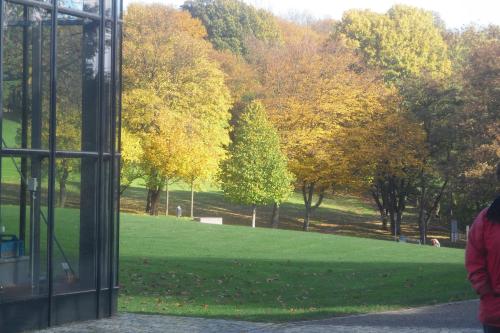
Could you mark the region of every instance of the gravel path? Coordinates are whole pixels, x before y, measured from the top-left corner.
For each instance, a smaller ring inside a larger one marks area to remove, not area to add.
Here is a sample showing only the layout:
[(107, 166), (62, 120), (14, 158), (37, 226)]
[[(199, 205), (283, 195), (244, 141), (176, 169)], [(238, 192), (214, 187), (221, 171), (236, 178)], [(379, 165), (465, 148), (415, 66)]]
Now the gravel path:
[(114, 318), (77, 324), (40, 331), (38, 333), (185, 333), (217, 333), (221, 332), (236, 333), (328, 333), (417, 333), (443, 333), (447, 332), (462, 333), (478, 333), (482, 332), (476, 318), (478, 301), (467, 301), (398, 311), (373, 314), (333, 318), (329, 319), (279, 324), (256, 323), (237, 321), (150, 315), (122, 314)]

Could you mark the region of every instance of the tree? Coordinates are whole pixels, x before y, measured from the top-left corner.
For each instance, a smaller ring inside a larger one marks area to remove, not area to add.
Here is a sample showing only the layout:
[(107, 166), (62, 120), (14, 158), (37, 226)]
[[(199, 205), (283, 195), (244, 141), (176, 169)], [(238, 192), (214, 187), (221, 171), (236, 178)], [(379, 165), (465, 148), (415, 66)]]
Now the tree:
[[(305, 34), (302, 40), (292, 40), (284, 47), (280, 47), (269, 50), (263, 62), (265, 101), (270, 119), (275, 125), (280, 135), (284, 149), (288, 157), (290, 169), (295, 176), (298, 188), (302, 191), (305, 207), (303, 229), (308, 231), (311, 214), (320, 206), (327, 191), (340, 189), (351, 182), (351, 176), (349, 172), (349, 163), (343, 151), (342, 140), (346, 129), (369, 119), (372, 114), (384, 112), (384, 105), (388, 90), (374, 72), (364, 69), (358, 58), (337, 41), (324, 45), (315, 35)], [(314, 202), (315, 194), (318, 199)]]
[(499, 190), (498, 186), (495, 186), (495, 167), (500, 157), (500, 121), (498, 115), (500, 95), (499, 91), (500, 51), (500, 27), (492, 26), (479, 31), (471, 31), (467, 28), (459, 38), (459, 44), (462, 51), (461, 56), (464, 60), (459, 73), (462, 79), (463, 88), (461, 94), (463, 101), (463, 107), (458, 110), (456, 125), (458, 135), (459, 157), (458, 161), (459, 169), (452, 181), (451, 186), (453, 195), (448, 200), (449, 209), (453, 211), (454, 218), (465, 224), (472, 219), (477, 212), (487, 205)]
[(428, 155), (425, 143), (425, 134), (420, 125), (406, 110), (401, 110), (399, 97), (390, 104), (387, 104), (388, 109), (385, 113), (376, 115), (368, 122), (362, 126), (358, 126), (350, 129), (346, 145), (345, 153), (350, 156), (352, 176), (362, 181), (359, 185), (370, 193), (379, 211), (383, 229), (387, 229), (387, 223), (390, 222), (390, 230), (393, 235), (399, 235), (403, 214), (407, 206), (408, 199), (415, 186), (416, 176), (421, 169), (423, 158)]
[(124, 50), (124, 79), (125, 87), (123, 103), (123, 125), (125, 130), (139, 138), (142, 152), (140, 165), (148, 190), (148, 197), (146, 208), (151, 214), (157, 214), (160, 193), (171, 181), (182, 177), (192, 184), (195, 180), (200, 180), (216, 173), (218, 163), (224, 155), (224, 148), (229, 142), (229, 110), (231, 103), (229, 93), (224, 81), (224, 76), (217, 64), (211, 59), (212, 47), (202, 38), (207, 34), (200, 21), (190, 17), (189, 13), (179, 11), (160, 5), (134, 5), (129, 6), (126, 17), (128, 23), (125, 29)]
[(420, 169), (416, 175), (414, 193), (418, 216), (418, 221), (421, 243), (426, 244), (428, 225), (433, 217), (437, 215), (441, 202), (454, 174), (459, 172), (457, 163), (460, 150), (458, 145), (457, 116), (463, 103), (460, 83), (453, 77), (443, 80), (436, 80), (426, 77), (406, 79), (405, 85), (400, 88), (404, 101), (405, 106), (420, 124), (425, 135), (425, 146), (428, 153), (423, 155), (420, 163)]
[(270, 13), (264, 10), (259, 10), (238, 0), (187, 0), (182, 7), (194, 17), (200, 19), (207, 30), (208, 34), (208, 38), (215, 48), (219, 50), (229, 50), (235, 54), (244, 55), (248, 52), (245, 45), (247, 39), (253, 38), (270, 43), (280, 42), (280, 34), (273, 17)]
[(341, 36), (347, 39), (350, 43), (364, 58), (367, 63), (380, 68), (384, 71), (386, 82), (396, 82), (409, 76), (419, 76), (423, 74), (430, 75), (434, 78), (445, 77), (451, 73), (451, 63), (448, 57), (447, 45), (442, 35), (442, 30), (436, 23), (436, 18), (433, 13), (422, 9), (404, 5), (396, 5), (385, 14), (380, 14), (365, 10), (350, 10), (344, 13), (342, 20), (335, 29), (335, 37)]
[(286, 158), (280, 149), (280, 144), (278, 135), (272, 124), (267, 119), (263, 105), (259, 102), (253, 102), (247, 106), (235, 129), (234, 140), (229, 147), (229, 158), (222, 163), (220, 176), (222, 189), (226, 197), (235, 202), (252, 206), (252, 228), (256, 223), (256, 206), (274, 204), (278, 205), (290, 195), (292, 188), (292, 174), (288, 171)]

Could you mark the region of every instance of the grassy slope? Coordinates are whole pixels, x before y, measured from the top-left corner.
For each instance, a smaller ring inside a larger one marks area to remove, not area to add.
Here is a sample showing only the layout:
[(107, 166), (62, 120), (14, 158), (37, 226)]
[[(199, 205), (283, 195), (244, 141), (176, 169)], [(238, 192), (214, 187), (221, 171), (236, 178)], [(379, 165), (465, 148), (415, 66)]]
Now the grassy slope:
[(120, 311), (233, 318), (264, 321), (308, 319), (327, 316), (360, 313), (472, 298), (463, 266), (463, 250), (426, 247), (382, 241), (309, 233), (229, 226), (212, 226), (168, 218), (154, 218), (124, 214), (122, 221), (121, 238), (121, 290)]

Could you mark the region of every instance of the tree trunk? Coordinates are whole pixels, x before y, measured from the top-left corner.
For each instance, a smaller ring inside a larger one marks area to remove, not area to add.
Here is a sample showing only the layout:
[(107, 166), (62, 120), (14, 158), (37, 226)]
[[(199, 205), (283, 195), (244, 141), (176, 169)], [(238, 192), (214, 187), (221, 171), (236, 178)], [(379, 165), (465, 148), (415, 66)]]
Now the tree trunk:
[(59, 207), (64, 208), (65, 206), (66, 199), (67, 195), (66, 186), (66, 181), (61, 179), (59, 183), (60, 190), (59, 193)]
[(392, 235), (396, 237), (397, 237), (397, 227), (395, 215), (394, 210), (393, 212), (390, 208), (389, 213), (390, 229)]
[(150, 215), (158, 216), (156, 215), (158, 215), (159, 205), (161, 193), (161, 188), (157, 188), (159, 189), (151, 190), (150, 209)]
[(321, 204), (324, 198), (324, 191), (320, 192), (317, 202), (313, 205), (312, 203), (314, 194), (315, 187), (315, 183), (306, 184), (304, 181), (302, 188), (303, 197), (305, 206), (305, 213), (303, 227), (303, 231), (308, 231), (310, 223), (310, 218), (315, 209), (317, 209)]
[(192, 220), (194, 217), (194, 182), (191, 182), (191, 199), (190, 212), (190, 216)]
[(401, 235), (401, 226), (403, 211), (401, 210), (397, 212), (396, 217), (396, 229), (397, 235)]
[(387, 211), (381, 199), (381, 195), (380, 193), (373, 190), (372, 189), (371, 193), (379, 211), (380, 216), (382, 224), (382, 228), (383, 230), (387, 230), (388, 218)]
[(424, 222), (423, 217), (419, 216), (419, 229), (420, 241), (422, 245), (424, 245), (426, 244), (426, 240), (427, 230), (425, 220)]
[(166, 185), (166, 202), (165, 215), (168, 216), (169, 214), (169, 185), (167, 180)]
[(303, 227), (303, 231), (308, 231), (309, 229), (310, 220), (311, 210), (309, 206), (307, 205), (306, 204), (305, 213)]
[(67, 186), (66, 188), (67, 181), (69, 177), (69, 172), (66, 167), (65, 169), (63, 166), (63, 170), (61, 178), (59, 180), (59, 189), (60, 187), (59, 196), (59, 207), (64, 208), (65, 206), (66, 201), (67, 197)]
[(255, 228), (256, 226), (256, 207), (254, 204), (252, 211), (252, 228)]
[(148, 191), (145, 210), (146, 213), (150, 213), (151, 209), (151, 202), (152, 190), (150, 189), (148, 189)]
[(273, 208), (273, 210), (271, 222), (271, 226), (274, 228), (278, 228), (279, 224), (279, 219), (280, 207), (278, 203), (274, 203)]

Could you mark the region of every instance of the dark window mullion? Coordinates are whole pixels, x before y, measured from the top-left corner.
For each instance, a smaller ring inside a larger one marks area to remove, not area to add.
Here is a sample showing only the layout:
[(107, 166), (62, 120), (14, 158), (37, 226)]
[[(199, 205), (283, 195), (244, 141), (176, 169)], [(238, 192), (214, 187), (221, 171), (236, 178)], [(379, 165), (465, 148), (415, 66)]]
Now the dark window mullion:
[(105, 223), (102, 218), (103, 217), (102, 210), (104, 206), (102, 203), (103, 181), (102, 183), (103, 171), (103, 132), (106, 127), (104, 120), (104, 114), (106, 111), (104, 107), (104, 87), (104, 71), (105, 27), (105, 23), (104, 18), (105, 14), (104, 5), (104, 0), (99, 0), (100, 16), (99, 45), (98, 67), (99, 69), (99, 88), (98, 95), (99, 97), (97, 129), (98, 137), (97, 143), (99, 155), (97, 169), (97, 184), (98, 192), (96, 196), (97, 201), (96, 208), (97, 215), (96, 224), (96, 268), (95, 273), (96, 271), (96, 318), (100, 318), (101, 298), (101, 291), (102, 287), (101, 283), (102, 257), (102, 238), (101, 240), (103, 223)]
[(58, 14), (57, 1), (54, 0), (52, 6), (52, 14), (50, 65), (50, 113), (49, 117), (50, 121), (49, 132), (49, 146), (50, 156), (49, 160), (48, 195), (48, 247), (47, 251), (48, 259), (48, 282), (49, 286), (48, 295), (49, 299), (48, 308), (48, 323), (51, 327), (55, 319), (53, 314), (54, 308), (53, 304), (54, 300), (53, 271), (53, 254), (54, 232), (55, 198), (56, 159), (56, 114), (57, 100), (56, 96), (57, 86), (57, 72), (56, 68), (57, 50), (57, 30)]

